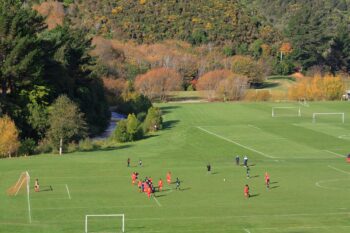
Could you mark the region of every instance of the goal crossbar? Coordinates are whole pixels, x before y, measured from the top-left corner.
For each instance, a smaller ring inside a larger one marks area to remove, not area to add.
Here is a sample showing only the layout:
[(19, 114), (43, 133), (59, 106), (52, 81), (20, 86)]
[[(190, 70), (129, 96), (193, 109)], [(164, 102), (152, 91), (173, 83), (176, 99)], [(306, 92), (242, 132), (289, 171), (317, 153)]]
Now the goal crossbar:
[(88, 233), (88, 218), (91, 217), (121, 217), (122, 219), (122, 232), (125, 232), (125, 214), (87, 214), (89, 215), (85, 215), (85, 233)]
[(278, 109), (297, 109), (298, 111), (298, 112), (297, 116), (300, 117), (301, 117), (301, 108), (299, 107), (272, 107), (272, 117), (275, 117), (275, 110)]
[(337, 112), (334, 112), (330, 113), (313, 113), (313, 117), (312, 120), (313, 118), (313, 123), (317, 122), (316, 121), (316, 116), (319, 115), (341, 115), (342, 117), (342, 123), (345, 123), (345, 113)]

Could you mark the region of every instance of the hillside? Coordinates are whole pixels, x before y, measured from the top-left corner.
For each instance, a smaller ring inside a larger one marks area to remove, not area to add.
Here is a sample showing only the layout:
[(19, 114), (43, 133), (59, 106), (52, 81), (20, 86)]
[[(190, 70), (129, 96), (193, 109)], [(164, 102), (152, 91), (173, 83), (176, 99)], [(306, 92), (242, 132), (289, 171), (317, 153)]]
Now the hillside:
[(131, 0), (109, 1), (86, 0), (81, 2), (78, 6), (79, 12), (73, 20), (77, 23), (79, 22), (86, 26), (95, 33), (107, 35), (119, 39), (131, 39), (135, 40), (139, 43), (147, 43), (167, 39), (175, 39), (184, 40), (194, 44), (206, 43), (208, 42), (223, 43), (226, 41), (234, 41), (238, 43), (250, 43), (259, 37), (259, 33), (263, 25), (256, 12), (246, 8), (239, 0), (161, 0), (141, 0), (137, 1)]

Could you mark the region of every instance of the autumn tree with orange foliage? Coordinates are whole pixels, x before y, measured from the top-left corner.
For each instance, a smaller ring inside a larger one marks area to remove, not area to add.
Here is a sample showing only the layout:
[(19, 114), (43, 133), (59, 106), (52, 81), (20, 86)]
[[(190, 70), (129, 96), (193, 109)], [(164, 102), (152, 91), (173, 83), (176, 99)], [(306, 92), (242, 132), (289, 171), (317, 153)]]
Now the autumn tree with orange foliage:
[(135, 89), (142, 94), (146, 96), (152, 100), (158, 99), (162, 101), (165, 101), (170, 91), (177, 91), (181, 89), (182, 82), (182, 78), (179, 73), (172, 69), (164, 68), (156, 68), (151, 70), (144, 74), (137, 76), (135, 82)]
[(344, 93), (345, 89), (345, 85), (341, 77), (329, 75), (323, 76), (318, 75), (311, 78), (307, 77), (301, 79), (294, 85), (290, 87), (288, 91), (288, 95), (289, 99), (294, 100), (304, 99), (312, 101), (313, 100), (317, 101), (318, 100), (337, 100), (341, 99), (341, 98)]
[(223, 69), (224, 70), (217, 70), (211, 71), (205, 74), (201, 77), (199, 79), (196, 86), (198, 91), (203, 91), (209, 101), (213, 100), (216, 98), (226, 101), (227, 100), (237, 100), (242, 97), (247, 86), (247, 78), (234, 74), (232, 71)]
[(5, 117), (0, 118), (0, 157), (7, 157), (8, 155), (10, 158), (12, 154), (17, 151), (20, 145), (20, 143), (18, 139), (18, 131), (13, 120), (7, 116), (3, 116)]

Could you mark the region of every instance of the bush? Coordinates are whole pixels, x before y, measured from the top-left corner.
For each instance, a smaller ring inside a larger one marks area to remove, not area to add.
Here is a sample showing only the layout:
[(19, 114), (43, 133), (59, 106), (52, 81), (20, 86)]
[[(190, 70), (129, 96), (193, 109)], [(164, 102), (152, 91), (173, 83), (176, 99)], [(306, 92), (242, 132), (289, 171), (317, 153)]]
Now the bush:
[(26, 139), (22, 141), (20, 146), (19, 149), (19, 155), (24, 155), (26, 156), (34, 154), (36, 146), (36, 144), (34, 140), (30, 138), (26, 138)]
[(129, 136), (127, 130), (127, 120), (122, 120), (117, 123), (117, 126), (114, 132), (113, 133), (113, 139), (117, 140), (119, 142), (125, 142), (129, 141)]
[(143, 133), (139, 126), (140, 126), (140, 122), (137, 119), (135, 115), (136, 114), (129, 114), (127, 120), (127, 132), (129, 136), (129, 141), (133, 141), (139, 139), (141, 139), (143, 135)]
[(159, 108), (155, 107), (151, 107), (148, 111), (146, 118), (143, 124), (143, 131), (146, 133), (152, 131), (156, 131), (162, 129), (163, 125), (162, 127), (163, 120), (161, 115), (162, 115), (161, 111)]
[(36, 153), (48, 153), (52, 152), (52, 146), (51, 142), (47, 139), (43, 139), (43, 140), (39, 142), (37, 147), (36, 148)]
[(70, 153), (76, 152), (78, 149), (78, 145), (74, 142), (70, 142), (67, 147), (67, 152)]
[(94, 146), (92, 140), (90, 138), (86, 138), (79, 141), (79, 150), (82, 151), (90, 151), (94, 149)]

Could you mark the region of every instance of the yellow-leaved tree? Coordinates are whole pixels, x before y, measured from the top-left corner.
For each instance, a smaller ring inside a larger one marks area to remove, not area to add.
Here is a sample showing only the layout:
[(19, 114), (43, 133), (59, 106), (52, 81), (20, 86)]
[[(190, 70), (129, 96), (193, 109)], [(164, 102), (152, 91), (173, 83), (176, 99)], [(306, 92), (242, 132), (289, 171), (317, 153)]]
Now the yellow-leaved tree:
[(0, 118), (0, 156), (3, 157), (7, 157), (7, 156), (11, 157), (12, 154), (17, 151), (20, 145), (20, 143), (18, 139), (18, 131), (13, 120), (9, 117), (8, 116), (4, 116)]

